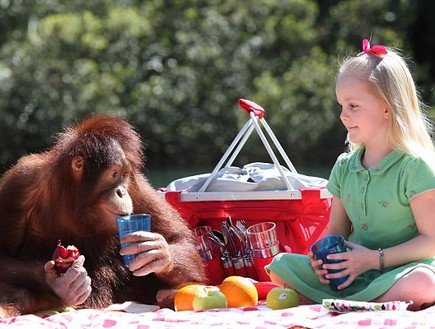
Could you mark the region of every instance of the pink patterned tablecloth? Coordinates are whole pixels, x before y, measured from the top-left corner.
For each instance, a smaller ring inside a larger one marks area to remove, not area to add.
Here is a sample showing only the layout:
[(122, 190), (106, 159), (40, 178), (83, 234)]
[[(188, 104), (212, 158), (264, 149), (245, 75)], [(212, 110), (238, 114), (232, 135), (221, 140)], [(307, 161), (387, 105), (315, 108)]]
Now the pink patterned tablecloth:
[(420, 312), (400, 311), (387, 311), (353, 312), (342, 314), (330, 312), (320, 305), (305, 306), (273, 311), (262, 305), (257, 307), (236, 309), (225, 309), (205, 311), (193, 311), (175, 312), (169, 309), (161, 309), (156, 311), (137, 314), (99, 310), (75, 310), (44, 317), (33, 315), (26, 315), (0, 320), (0, 328), (53, 329), (78, 328), (148, 329), (157, 328), (247, 328), (264, 329), (287, 328), (354, 328), (359, 327), (368, 328), (435, 328), (435, 306)]

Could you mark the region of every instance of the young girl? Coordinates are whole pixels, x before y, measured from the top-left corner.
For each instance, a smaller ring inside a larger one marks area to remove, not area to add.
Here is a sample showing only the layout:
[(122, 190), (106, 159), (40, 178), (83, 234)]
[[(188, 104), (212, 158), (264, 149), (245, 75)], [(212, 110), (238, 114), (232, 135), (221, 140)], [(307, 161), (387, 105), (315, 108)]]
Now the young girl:
[[(323, 264), (322, 260), (316, 260), (310, 251), (307, 256), (285, 253), (277, 255), (267, 269), (272, 281), (286, 287), (291, 287), (299, 293), (301, 303), (319, 303), (326, 298), (381, 302), (394, 301), (413, 301), (409, 308), (414, 311), (435, 304), (435, 151), (429, 134), (430, 126), (422, 111), (415, 85), (406, 63), (396, 51), (382, 46), (370, 47), (368, 40), (364, 40), (362, 53), (345, 61), (340, 67), (336, 84), (336, 95), (341, 108), (340, 118), (348, 132), (349, 152), (340, 155), (332, 170), (327, 188), (333, 195), (329, 226), (327, 235), (340, 234), (345, 237), (348, 251), (327, 256), (331, 260), (345, 260), (339, 263)], [(329, 279), (349, 276), (334, 292), (328, 287)], [(337, 273), (328, 274), (328, 269), (343, 270)]]

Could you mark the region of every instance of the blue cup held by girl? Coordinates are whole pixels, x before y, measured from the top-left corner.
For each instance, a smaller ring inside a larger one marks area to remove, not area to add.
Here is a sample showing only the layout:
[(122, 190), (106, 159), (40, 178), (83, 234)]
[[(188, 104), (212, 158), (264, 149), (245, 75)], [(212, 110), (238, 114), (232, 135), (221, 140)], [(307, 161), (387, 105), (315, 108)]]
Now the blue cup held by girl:
[[(329, 264), (342, 262), (342, 260), (331, 260), (327, 259), (327, 255), (337, 253), (347, 252), (344, 242), (344, 237), (341, 235), (332, 235), (321, 239), (312, 245), (310, 249), (314, 255), (316, 259), (322, 259), (323, 263)], [(330, 288), (334, 291), (338, 291), (337, 287), (348, 279), (348, 276), (343, 277), (334, 279), (330, 279)], [(342, 270), (328, 270), (328, 273), (336, 273)]]

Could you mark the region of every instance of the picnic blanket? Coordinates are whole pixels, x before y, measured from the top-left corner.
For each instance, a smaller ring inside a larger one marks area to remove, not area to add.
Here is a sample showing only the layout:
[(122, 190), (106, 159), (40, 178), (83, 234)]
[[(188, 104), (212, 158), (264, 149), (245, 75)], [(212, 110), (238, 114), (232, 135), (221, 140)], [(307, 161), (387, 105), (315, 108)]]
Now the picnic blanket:
[(141, 313), (130, 313), (106, 310), (94, 310), (90, 309), (74, 310), (47, 316), (24, 315), (0, 320), (0, 328), (64, 329), (69, 328), (77, 329), (82, 328), (143, 329), (164, 328), (244, 328), (267, 329), (289, 328), (293, 329), (312, 328), (385, 328), (435, 328), (435, 306), (419, 312), (413, 312), (404, 310), (394, 311), (367, 311), (340, 313), (333, 312), (319, 304), (301, 306), (280, 310), (270, 310), (263, 303), (256, 307), (242, 308), (232, 308), (203, 311), (190, 311), (176, 312), (167, 308)]

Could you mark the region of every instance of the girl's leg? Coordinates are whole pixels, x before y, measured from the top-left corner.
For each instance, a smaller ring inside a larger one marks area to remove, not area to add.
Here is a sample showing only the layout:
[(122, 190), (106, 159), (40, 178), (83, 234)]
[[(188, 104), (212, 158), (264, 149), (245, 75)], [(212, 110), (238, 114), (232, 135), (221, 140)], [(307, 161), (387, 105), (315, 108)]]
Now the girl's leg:
[[(282, 287), (287, 288), (293, 289), (290, 285), (283, 280), (276, 274), (272, 271), (270, 271), (269, 275), (272, 282), (276, 283), (277, 284)], [(315, 302), (301, 294), (298, 291), (294, 290), (297, 292), (299, 299), (299, 304), (302, 305), (307, 305), (316, 304)]]
[(385, 293), (373, 301), (375, 302), (400, 301), (414, 301), (408, 308), (408, 310), (417, 311), (432, 306), (435, 302), (435, 273), (427, 268), (420, 267), (415, 269), (401, 278)]

